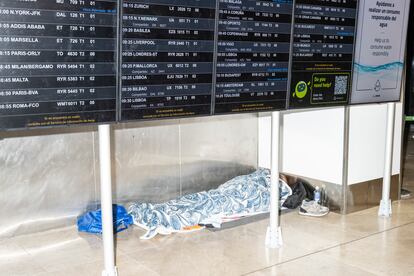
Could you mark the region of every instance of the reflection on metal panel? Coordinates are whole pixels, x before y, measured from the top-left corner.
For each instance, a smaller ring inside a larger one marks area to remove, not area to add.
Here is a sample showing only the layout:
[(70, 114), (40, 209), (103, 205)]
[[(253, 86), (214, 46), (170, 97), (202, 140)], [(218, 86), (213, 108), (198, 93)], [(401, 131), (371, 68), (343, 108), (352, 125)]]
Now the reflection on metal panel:
[(187, 194), (202, 191), (206, 191), (217, 187), (226, 181), (231, 179), (236, 176), (252, 173), (257, 168), (253, 165), (250, 166), (243, 164), (231, 162), (213, 161), (201, 161), (199, 162), (184, 164), (182, 166), (181, 188), (182, 194)]
[[(382, 194), (382, 178), (359, 183), (358, 184), (348, 185), (346, 197), (346, 207), (343, 206), (344, 202), (342, 198), (343, 196), (343, 192), (342, 185), (335, 184), (300, 176), (300, 178), (304, 179), (314, 186), (325, 187), (328, 199), (328, 206), (332, 212), (347, 214), (378, 206), (380, 202)], [(398, 200), (398, 195), (400, 187), (399, 184), (399, 175), (393, 175), (391, 185), (391, 193), (390, 195), (392, 200)]]
[(340, 213), (342, 209), (342, 185), (340, 185), (324, 181), (314, 179), (302, 176), (301, 176), (290, 174), (287, 175), (298, 177), (306, 181), (314, 187), (319, 186), (320, 188), (324, 188), (327, 194), (327, 207), (329, 207), (330, 211)]
[(154, 202), (160, 202), (178, 196), (180, 192), (180, 179), (179, 146), (179, 128), (178, 124), (165, 124), (167, 125), (145, 127), (127, 128), (119, 128), (114, 131), (114, 159), (115, 178), (114, 195), (116, 195), (116, 200), (123, 202), (133, 200), (144, 200)]
[(256, 114), (251, 115), (225, 116), (220, 116), (205, 118), (194, 118), (182, 122), (180, 129), (182, 155), (181, 157), (182, 193), (184, 194), (214, 188), (226, 181), (238, 175), (250, 173), (256, 168), (257, 164), (258, 119)]
[[(237, 175), (251, 172), (257, 165), (257, 118), (255, 114), (249, 115), (225, 116), (218, 117), (176, 120), (119, 125), (114, 128), (113, 159), (114, 196), (116, 201), (124, 203), (135, 200), (158, 202), (173, 198), (179, 195), (213, 188)], [(84, 128), (80, 127), (11, 133), (2, 133), (4, 140), (0, 140), (0, 203), (2, 207), (0, 211), (0, 238), (30, 232), (34, 232), (74, 223), (77, 216), (88, 209), (97, 207), (99, 202), (99, 175), (97, 127)]]
[[(350, 213), (378, 206), (381, 200), (382, 194), (382, 183), (383, 179), (382, 178), (354, 184), (349, 186), (347, 198), (347, 213)], [(400, 188), (399, 181), (399, 175), (393, 175), (391, 179), (391, 184), (390, 197), (393, 201), (398, 199), (399, 192)]]
[(0, 141), (0, 171), (0, 203), (2, 207), (0, 211), (0, 236), (24, 232), (41, 230), (62, 223), (62, 217), (68, 219), (73, 222), (76, 215), (95, 199), (94, 173), (90, 166), (93, 162), (93, 154), (92, 133), (85, 132), (61, 135), (50, 135), (7, 139)]

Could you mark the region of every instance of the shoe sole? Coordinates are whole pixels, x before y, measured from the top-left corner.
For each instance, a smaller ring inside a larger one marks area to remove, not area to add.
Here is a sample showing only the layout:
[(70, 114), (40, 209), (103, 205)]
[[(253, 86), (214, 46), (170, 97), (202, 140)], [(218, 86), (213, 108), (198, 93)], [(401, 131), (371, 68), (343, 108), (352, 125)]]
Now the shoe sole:
[(304, 213), (299, 211), (299, 214), (304, 216), (317, 217), (322, 217), (328, 214), (329, 212), (322, 214), (316, 214)]

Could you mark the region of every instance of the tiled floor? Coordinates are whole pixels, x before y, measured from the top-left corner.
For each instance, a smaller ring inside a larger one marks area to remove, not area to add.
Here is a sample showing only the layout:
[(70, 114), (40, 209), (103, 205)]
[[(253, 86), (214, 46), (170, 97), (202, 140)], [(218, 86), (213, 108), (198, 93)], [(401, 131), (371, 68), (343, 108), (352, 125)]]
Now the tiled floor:
[[(117, 263), (120, 275), (309, 275), (414, 275), (414, 199), (393, 203), (393, 216), (389, 219), (377, 218), (377, 208), (371, 209), (345, 216), (332, 213), (323, 218), (314, 218), (302, 217), (294, 212), (282, 215), (284, 246), (278, 250), (266, 249), (264, 245), (265, 232), (268, 222), (265, 220), (217, 232), (203, 231), (187, 234), (179, 234), (168, 236), (159, 236), (152, 240), (144, 241), (138, 239), (143, 232), (138, 229), (131, 229), (120, 234), (117, 239)], [(96, 235), (78, 234), (75, 226), (42, 233), (18, 237), (0, 241), (0, 275), (40, 275), (44, 276), (57, 275), (100, 275), (103, 264), (101, 241)]]

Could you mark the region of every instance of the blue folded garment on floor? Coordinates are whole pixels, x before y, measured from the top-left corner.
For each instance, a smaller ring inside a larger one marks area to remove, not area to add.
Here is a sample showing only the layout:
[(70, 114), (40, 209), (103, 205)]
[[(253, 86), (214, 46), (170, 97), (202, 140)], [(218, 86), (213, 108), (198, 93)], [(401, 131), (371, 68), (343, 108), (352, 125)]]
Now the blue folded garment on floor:
[[(78, 231), (91, 233), (98, 234), (102, 234), (102, 218), (101, 209), (98, 210), (85, 213), (85, 214), (79, 217), (77, 221)], [(114, 204), (113, 207), (113, 217), (114, 233), (120, 232), (128, 228), (129, 225), (133, 224), (133, 219), (130, 214), (128, 214), (125, 208), (121, 206)]]
[[(166, 235), (175, 232), (181, 232), (186, 231), (190, 228), (200, 224), (220, 227), (221, 223), (229, 219), (269, 212), (270, 200), (270, 171), (267, 169), (260, 169), (249, 175), (239, 176), (223, 184), (216, 189), (187, 195), (161, 204), (141, 203), (132, 204), (129, 208), (129, 213), (133, 216), (134, 224), (147, 230), (146, 234), (140, 238), (144, 239), (149, 239), (158, 234)], [(287, 197), (292, 194), (292, 190), (284, 181), (279, 180), (279, 190), (282, 204)]]

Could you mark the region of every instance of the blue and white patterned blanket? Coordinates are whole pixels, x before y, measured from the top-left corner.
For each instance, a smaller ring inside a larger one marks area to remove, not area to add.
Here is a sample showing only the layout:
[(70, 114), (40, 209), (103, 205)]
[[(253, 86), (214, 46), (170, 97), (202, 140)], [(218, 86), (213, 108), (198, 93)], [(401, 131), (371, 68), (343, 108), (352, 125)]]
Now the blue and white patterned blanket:
[[(129, 212), (132, 216), (134, 220), (134, 224), (147, 230), (146, 234), (140, 238), (145, 239), (150, 239), (159, 234), (167, 235), (176, 232), (180, 232), (189, 227), (201, 224), (211, 224), (218, 228), (226, 218), (248, 216), (269, 212), (270, 198), (270, 171), (267, 169), (260, 169), (249, 175), (239, 176), (221, 185), (216, 189), (187, 195), (167, 202), (158, 204), (144, 203), (138, 203), (132, 204), (129, 208)], [(282, 205), (287, 197), (292, 194), (291, 188), (284, 182), (280, 179), (279, 187)]]

